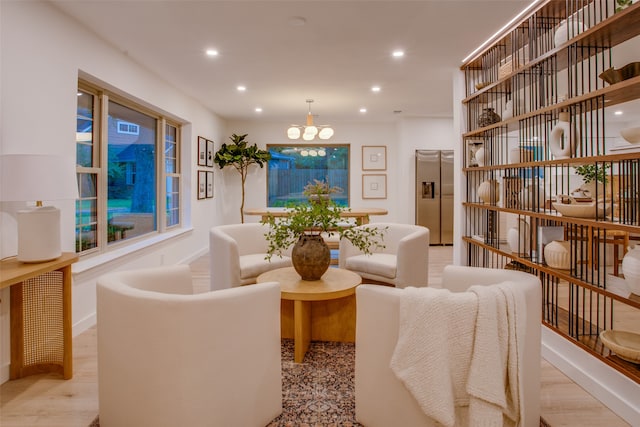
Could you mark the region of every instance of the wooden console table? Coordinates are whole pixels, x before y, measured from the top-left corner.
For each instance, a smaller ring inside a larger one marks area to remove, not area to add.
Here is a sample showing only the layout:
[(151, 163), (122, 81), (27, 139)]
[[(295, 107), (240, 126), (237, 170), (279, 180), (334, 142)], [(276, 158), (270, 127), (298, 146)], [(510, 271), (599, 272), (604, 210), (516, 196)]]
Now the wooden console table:
[(22, 263), (13, 258), (0, 262), (0, 289), (10, 287), (11, 362), (10, 369), (10, 379), (16, 379), (37, 373), (54, 372), (62, 374), (64, 379), (72, 379), (72, 358), (71, 265), (79, 259), (75, 253), (63, 253), (61, 257), (51, 261), (39, 263)]

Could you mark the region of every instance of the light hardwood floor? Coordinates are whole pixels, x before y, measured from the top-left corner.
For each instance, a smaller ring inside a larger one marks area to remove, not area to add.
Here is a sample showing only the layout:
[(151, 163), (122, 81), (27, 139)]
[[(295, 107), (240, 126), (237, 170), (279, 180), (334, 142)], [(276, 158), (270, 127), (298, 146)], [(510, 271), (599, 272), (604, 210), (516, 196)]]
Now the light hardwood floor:
[[(98, 412), (97, 387), (97, 374), (96, 331), (95, 326), (74, 338), (74, 378), (66, 382), (53, 375), (37, 375), (5, 383), (0, 386), (0, 427), (87, 427)], [(544, 360), (541, 360), (542, 372), (541, 401), (542, 415), (552, 427), (571, 426), (615, 427), (629, 425)], [(433, 246), (430, 250), (430, 283), (434, 284), (440, 281), (442, 268), (451, 262), (451, 248)], [(208, 256), (203, 256), (191, 264), (194, 281), (194, 291), (201, 292), (208, 290), (209, 284)]]

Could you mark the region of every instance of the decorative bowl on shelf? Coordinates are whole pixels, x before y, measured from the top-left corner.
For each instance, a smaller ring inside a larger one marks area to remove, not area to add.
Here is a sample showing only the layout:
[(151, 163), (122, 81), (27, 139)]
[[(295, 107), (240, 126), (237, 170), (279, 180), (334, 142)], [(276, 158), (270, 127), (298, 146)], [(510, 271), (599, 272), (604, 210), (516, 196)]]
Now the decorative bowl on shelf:
[(633, 62), (624, 66), (617, 70), (612, 67), (606, 70), (599, 75), (599, 77), (609, 84), (614, 84), (634, 77), (640, 75), (640, 62)]
[(623, 138), (628, 142), (634, 144), (636, 143), (640, 143), (640, 127), (629, 127), (631, 128), (626, 128), (621, 130), (620, 133)]
[(614, 352), (619, 357), (634, 364), (640, 364), (640, 334), (626, 331), (606, 330), (600, 333), (600, 339), (606, 348)]
[(567, 204), (556, 202), (552, 203), (553, 208), (564, 216), (579, 218), (594, 218), (597, 216), (601, 218), (608, 214), (610, 209), (610, 205), (604, 205), (603, 203), (589, 202), (584, 203), (582, 202), (578, 202)]

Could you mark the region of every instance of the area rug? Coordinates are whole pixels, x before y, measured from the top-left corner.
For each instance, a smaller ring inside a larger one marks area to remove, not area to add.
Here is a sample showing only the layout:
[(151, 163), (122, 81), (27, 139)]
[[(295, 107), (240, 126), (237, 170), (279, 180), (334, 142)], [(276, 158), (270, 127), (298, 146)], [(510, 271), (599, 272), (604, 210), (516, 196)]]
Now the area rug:
[[(267, 427), (350, 427), (363, 426), (355, 421), (354, 377), (355, 347), (354, 343), (312, 342), (303, 362), (299, 364), (293, 362), (294, 340), (282, 339), (283, 402), (283, 411), (281, 415), (269, 423)], [(97, 417), (89, 427), (99, 427), (99, 421)], [(550, 427), (542, 418), (540, 427)]]

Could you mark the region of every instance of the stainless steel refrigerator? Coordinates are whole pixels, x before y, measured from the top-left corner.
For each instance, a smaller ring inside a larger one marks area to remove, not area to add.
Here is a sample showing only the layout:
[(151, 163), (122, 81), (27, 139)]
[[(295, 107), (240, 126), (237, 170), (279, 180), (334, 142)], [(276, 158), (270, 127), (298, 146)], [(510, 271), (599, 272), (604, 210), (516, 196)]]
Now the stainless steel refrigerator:
[(453, 193), (454, 189), (453, 154), (453, 150), (416, 150), (416, 192), (415, 211), (416, 224), (430, 228), (430, 244), (444, 245), (453, 243)]

